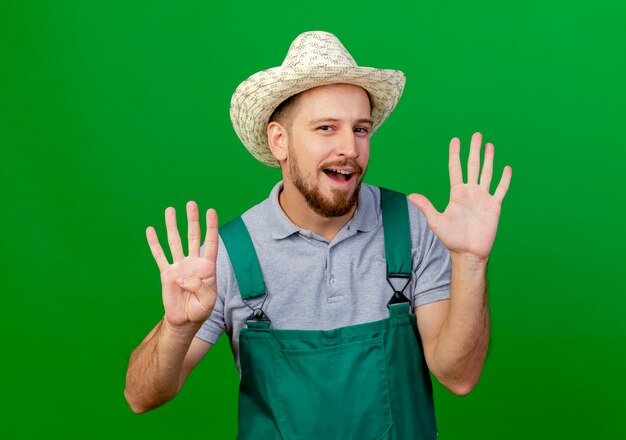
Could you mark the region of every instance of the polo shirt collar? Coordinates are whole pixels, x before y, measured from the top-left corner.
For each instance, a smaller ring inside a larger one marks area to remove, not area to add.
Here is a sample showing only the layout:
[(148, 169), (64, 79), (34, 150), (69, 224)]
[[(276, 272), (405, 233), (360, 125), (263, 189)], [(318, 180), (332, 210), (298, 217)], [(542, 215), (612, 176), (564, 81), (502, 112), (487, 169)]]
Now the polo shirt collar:
[(287, 216), (282, 209), (279, 202), (279, 195), (283, 187), (283, 182), (281, 179), (273, 188), (270, 194), (269, 199), (270, 208), (273, 215), (269, 217), (274, 219), (274, 221), (270, 223), (271, 234), (273, 239), (283, 239), (299, 231), (301, 229), (293, 223)]
[[(376, 189), (366, 184), (362, 183), (359, 193), (359, 199), (357, 208), (354, 215), (347, 224), (359, 231), (366, 232), (373, 230), (379, 224), (379, 209), (376, 205), (377, 201), (374, 192)], [(287, 216), (282, 209), (279, 202), (279, 194), (283, 187), (283, 182), (281, 179), (273, 188), (270, 193), (269, 200), (270, 208), (273, 214), (271, 218), (275, 219), (270, 225), (271, 234), (273, 239), (283, 239), (295, 233), (302, 231), (302, 229), (293, 223)]]

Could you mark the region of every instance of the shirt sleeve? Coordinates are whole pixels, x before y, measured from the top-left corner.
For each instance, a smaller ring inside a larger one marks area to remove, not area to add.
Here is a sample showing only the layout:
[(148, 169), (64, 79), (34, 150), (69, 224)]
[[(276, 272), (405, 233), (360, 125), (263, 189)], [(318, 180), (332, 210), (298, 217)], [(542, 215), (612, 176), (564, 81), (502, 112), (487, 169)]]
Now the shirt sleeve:
[(411, 230), (413, 265), (413, 278), (411, 284), (411, 300), (412, 308), (450, 298), (450, 292), (451, 261), (448, 250), (430, 228), (424, 215), (414, 204), (408, 201)]
[[(212, 344), (216, 343), (218, 339), (225, 330), (226, 326), (225, 317), (225, 302), (227, 291), (227, 285), (226, 278), (228, 277), (227, 272), (229, 268), (229, 263), (225, 247), (220, 237), (219, 242), (216, 269), (217, 295), (216, 302), (212, 313), (209, 318), (202, 325), (194, 337), (196, 337)], [(199, 251), (202, 257), (204, 254), (204, 244)]]

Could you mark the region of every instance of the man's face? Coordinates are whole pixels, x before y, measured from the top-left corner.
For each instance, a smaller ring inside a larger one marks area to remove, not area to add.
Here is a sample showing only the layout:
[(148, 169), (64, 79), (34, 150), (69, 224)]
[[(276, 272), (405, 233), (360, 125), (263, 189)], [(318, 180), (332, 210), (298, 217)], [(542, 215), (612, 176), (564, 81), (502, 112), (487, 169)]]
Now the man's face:
[(324, 217), (333, 217), (345, 215), (355, 206), (358, 199), (359, 188), (369, 161), (371, 127), (372, 127), (369, 97), (364, 89), (353, 85), (337, 84), (314, 88), (302, 93), (298, 100), (289, 132), (288, 155), (283, 170), (284, 178), (290, 181), (317, 214)]

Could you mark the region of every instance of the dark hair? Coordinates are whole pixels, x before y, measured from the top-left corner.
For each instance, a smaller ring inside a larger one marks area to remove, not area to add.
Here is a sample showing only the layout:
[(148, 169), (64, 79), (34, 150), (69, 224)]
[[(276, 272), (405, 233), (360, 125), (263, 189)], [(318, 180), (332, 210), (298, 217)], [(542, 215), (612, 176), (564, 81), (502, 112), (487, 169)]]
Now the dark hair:
[(270, 117), (268, 123), (275, 121), (283, 125), (287, 128), (290, 128), (291, 124), (293, 121), (293, 112), (296, 103), (301, 93), (299, 93), (289, 97), (278, 105)]

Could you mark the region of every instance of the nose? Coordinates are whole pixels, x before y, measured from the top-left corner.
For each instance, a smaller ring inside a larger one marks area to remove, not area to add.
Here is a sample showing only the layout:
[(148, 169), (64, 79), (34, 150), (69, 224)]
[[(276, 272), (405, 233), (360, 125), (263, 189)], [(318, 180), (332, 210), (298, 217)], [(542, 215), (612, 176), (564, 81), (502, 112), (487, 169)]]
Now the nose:
[(346, 130), (340, 140), (337, 153), (341, 156), (344, 156), (348, 158), (356, 158), (359, 156), (358, 145), (358, 140), (356, 134), (351, 130)]

